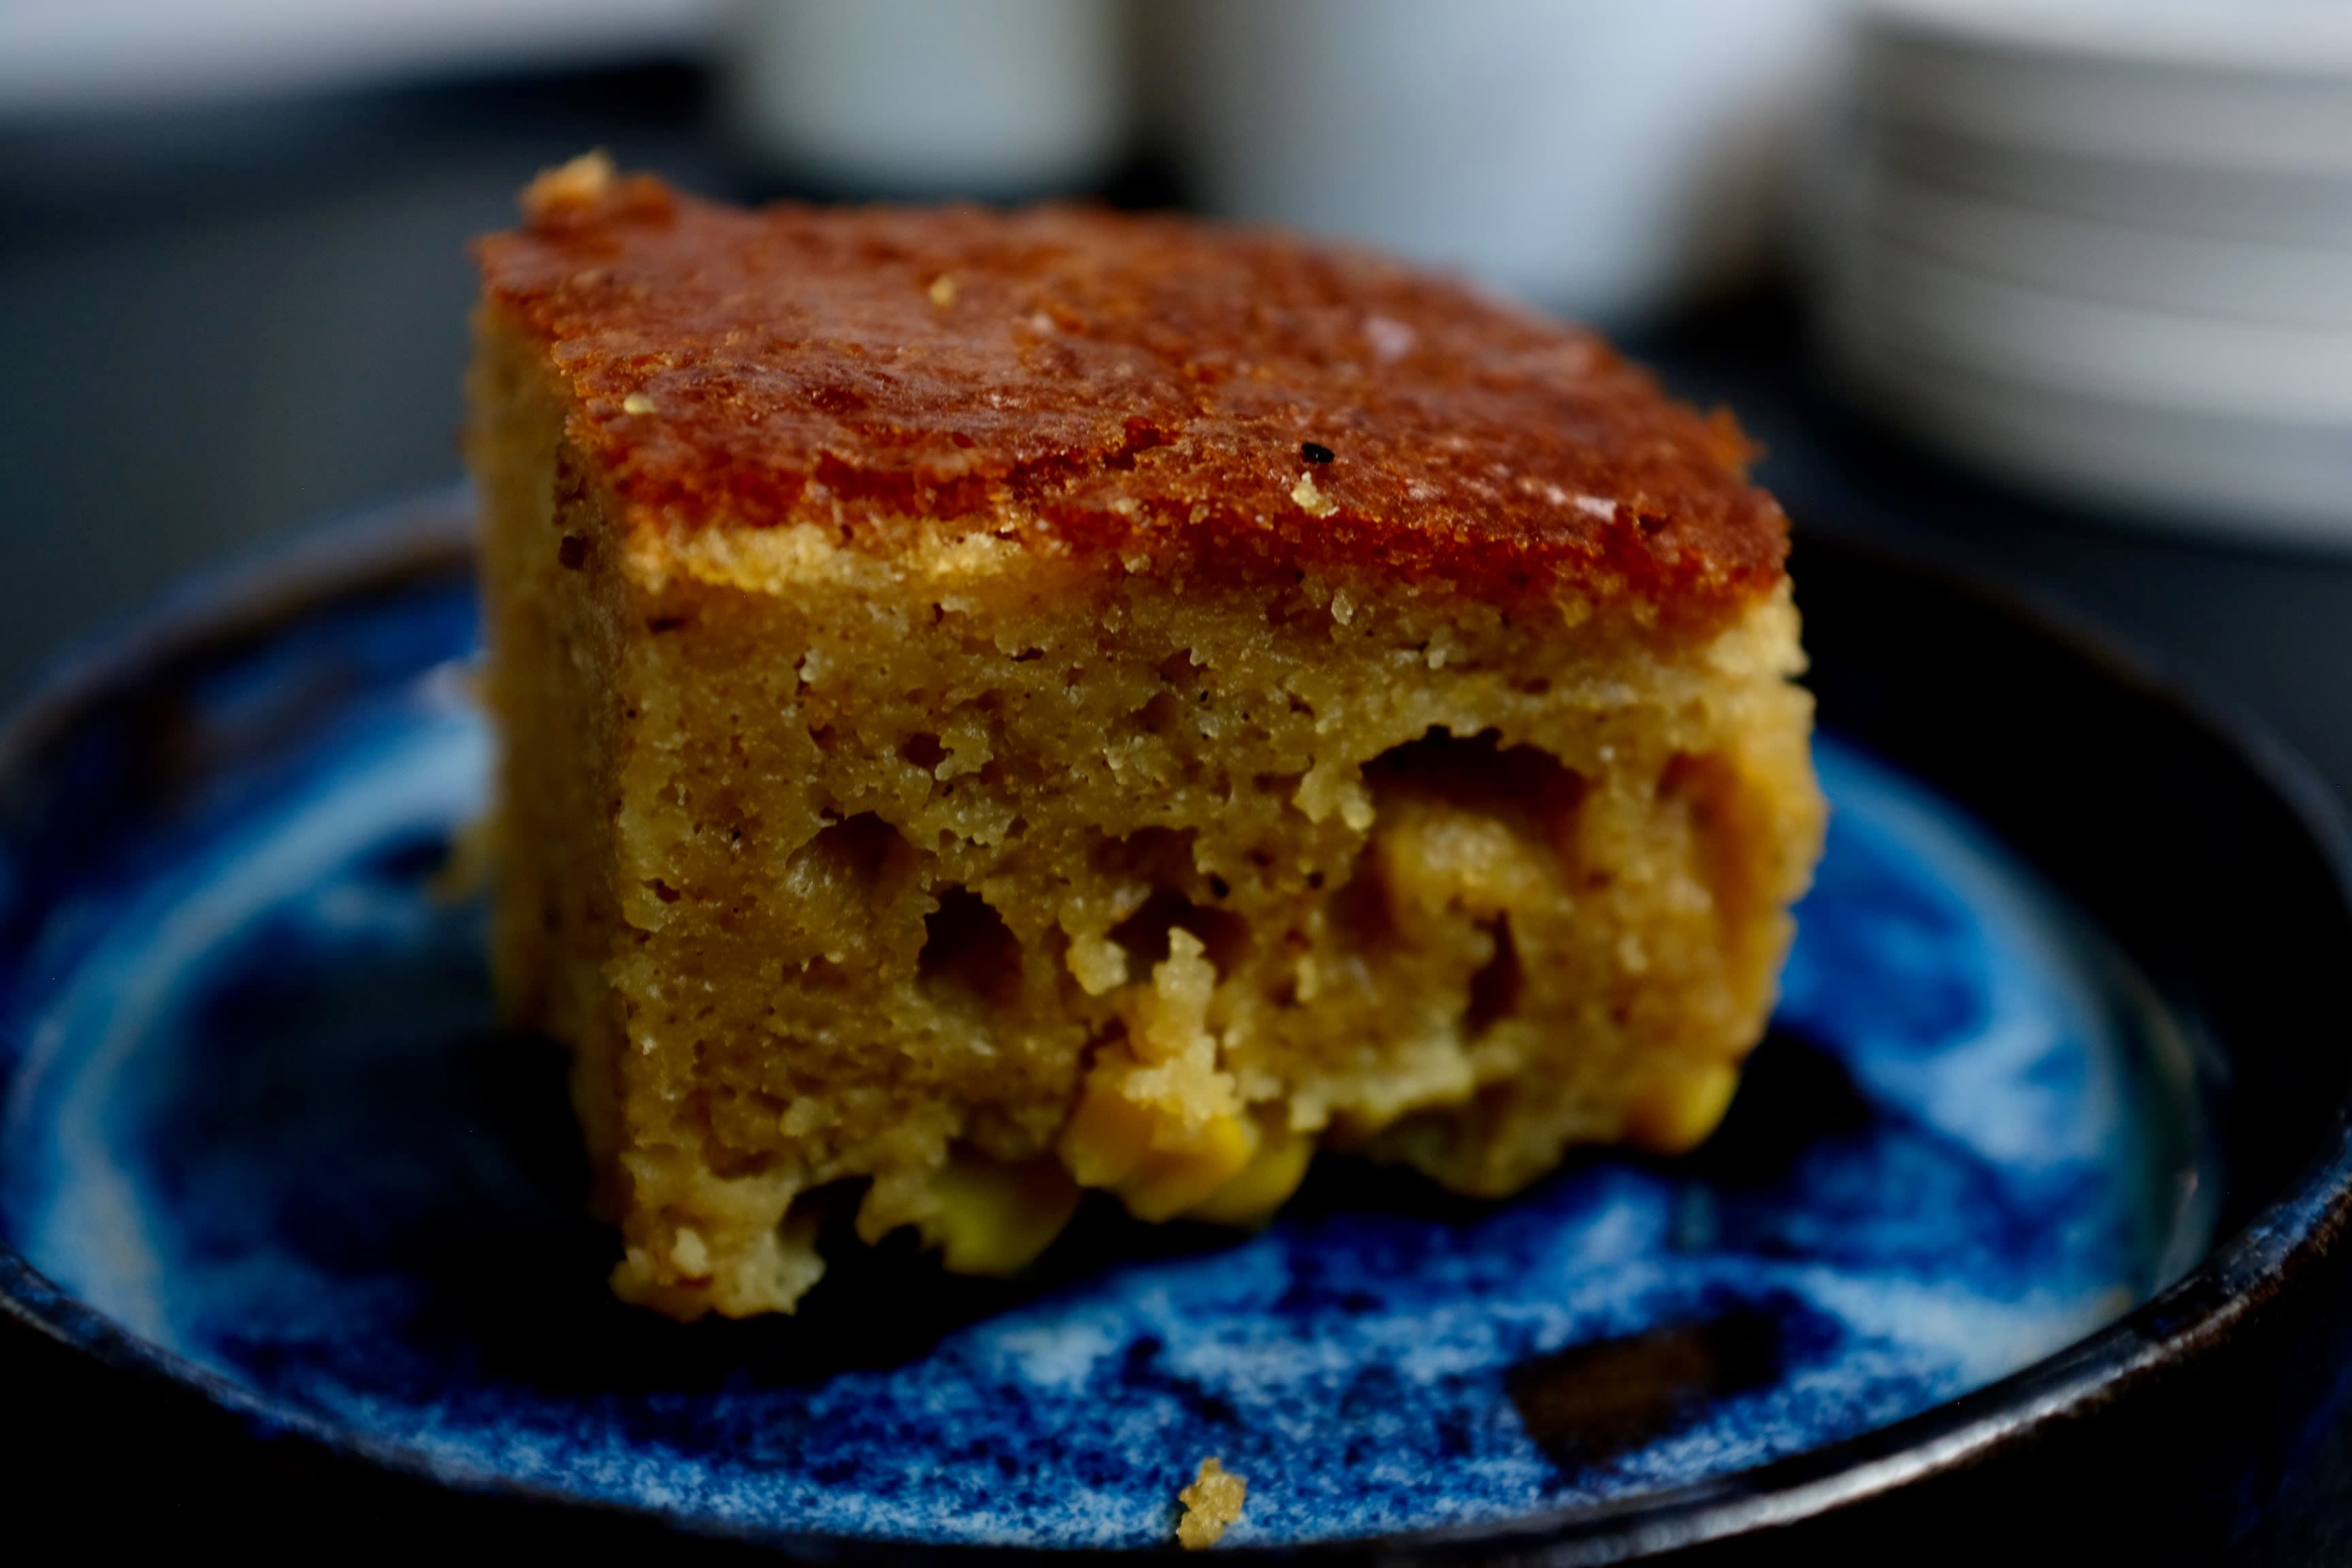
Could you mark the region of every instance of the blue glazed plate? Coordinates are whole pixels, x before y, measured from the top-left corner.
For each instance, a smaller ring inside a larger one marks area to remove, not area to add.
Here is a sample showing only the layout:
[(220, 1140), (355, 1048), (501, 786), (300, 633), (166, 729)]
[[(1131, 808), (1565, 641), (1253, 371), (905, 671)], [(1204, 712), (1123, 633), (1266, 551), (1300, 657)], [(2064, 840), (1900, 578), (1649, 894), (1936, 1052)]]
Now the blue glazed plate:
[(1834, 816), (1775, 1020), (1721, 1132), (1681, 1163), (1589, 1154), (1510, 1203), (1456, 1202), (1404, 1175), (1328, 1161), (1280, 1221), (1252, 1239), (1139, 1227), (1093, 1208), (1026, 1279), (949, 1280), (902, 1247), (842, 1259), (797, 1319), (679, 1326), (619, 1307), (603, 1290), (613, 1243), (582, 1214), (583, 1185), (552, 1048), (492, 1030), (479, 900), (444, 885), (452, 837), (482, 810), (490, 740), (465, 692), (476, 625), (463, 564), (428, 532), (344, 550), (341, 588), (261, 603), (124, 697), (121, 665), (35, 728), (0, 823), (0, 1216), (20, 1313), (199, 1385), (259, 1433), (289, 1433), (442, 1482), (646, 1514), (698, 1531), (904, 1543), (1147, 1548), (1171, 1539), (1177, 1490), (1210, 1454), (1250, 1483), (1233, 1547), (1524, 1530), (1529, 1521), (1618, 1518), (1910, 1425), (2099, 1334), (2171, 1286), (2209, 1253), (2226, 1189), (2218, 1091), (2228, 1068), (2203, 1011), (2168, 994), (2065, 893), (1938, 787), (1832, 731), (1816, 748)]

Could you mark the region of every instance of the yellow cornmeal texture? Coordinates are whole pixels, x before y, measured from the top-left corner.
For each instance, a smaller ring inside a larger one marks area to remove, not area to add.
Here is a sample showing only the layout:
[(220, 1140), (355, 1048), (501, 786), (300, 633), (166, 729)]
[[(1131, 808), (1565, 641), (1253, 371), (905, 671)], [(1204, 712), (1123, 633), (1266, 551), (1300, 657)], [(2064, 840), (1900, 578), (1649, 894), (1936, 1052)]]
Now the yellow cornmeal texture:
[(1318, 1149), (1408, 1163), (1457, 1193), (1507, 1195), (1585, 1142), (1685, 1150), (1717, 1123), (1762, 1024), (1820, 831), (1796, 620), (1785, 580), (1704, 638), (1671, 636), (1629, 606), (1561, 595), (1538, 618), (1357, 573), (1254, 587), (1180, 580), (1144, 556), (1102, 568), (908, 518), (903, 551), (857, 551), (812, 525), (662, 534), (623, 528), (565, 437), (566, 395), (540, 346), (486, 310), (473, 378), (469, 455), (483, 495), (490, 699), (505, 741), (499, 974), (512, 1016), (564, 1041), (604, 1208), (623, 1228), (617, 1292), (677, 1317), (789, 1310), (821, 1275), (812, 1193), (853, 1193), (865, 1241), (911, 1226), (951, 1270), (1006, 1273), (1047, 1247), (1088, 1188), (1107, 1190), (1140, 1218), (1258, 1225), (1292, 1194)]
[(1764, 1017), (1817, 833), (1795, 616), (1785, 586), (1711, 642), (1681, 648), (1595, 616), (1527, 628), (1481, 606), (1311, 580), (1268, 598), (1172, 593), (1144, 562), (1112, 582), (1071, 578), (982, 534), (886, 562), (835, 547), (813, 528), (700, 536), (644, 561), (593, 546), (569, 569), (560, 540), (617, 538), (551, 474), (560, 408), (520, 345), (494, 342), (480, 373), (493, 420), (476, 447), (488, 490), (493, 703), (507, 739), (501, 974), (518, 1012), (576, 1047), (575, 1095), (627, 1241), (620, 1293), (680, 1316), (789, 1310), (823, 1268), (793, 1202), (820, 1184), (862, 1178), (861, 1237), (915, 1226), (954, 1269), (1010, 1271), (1050, 1242), (1086, 1186), (1110, 1189), (1139, 1217), (1256, 1224), (1284, 1202), (1318, 1146), (1410, 1163), (1456, 1192), (1501, 1196), (1539, 1176), (1576, 1142), (1687, 1149), (1717, 1124)]
[(1178, 1540), (1185, 1549), (1197, 1550), (1217, 1545), (1230, 1526), (1240, 1520), (1246, 1498), (1245, 1479), (1224, 1470), (1218, 1458), (1211, 1457), (1202, 1461), (1195, 1480), (1178, 1494), (1184, 1510), (1178, 1524)]

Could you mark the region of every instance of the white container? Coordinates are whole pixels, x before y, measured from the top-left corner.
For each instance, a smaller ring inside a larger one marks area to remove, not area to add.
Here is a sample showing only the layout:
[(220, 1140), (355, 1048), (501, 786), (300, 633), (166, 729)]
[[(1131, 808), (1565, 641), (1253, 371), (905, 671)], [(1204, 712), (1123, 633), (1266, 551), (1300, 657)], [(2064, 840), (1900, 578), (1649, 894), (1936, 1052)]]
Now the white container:
[(1874, 0), (1864, 7), (1859, 84), (1876, 117), (1928, 125), (1992, 142), (2189, 167), (2352, 173), (2352, 8), (2336, 0)]
[(845, 192), (898, 195), (1019, 196), (1086, 186), (1104, 174), (1124, 152), (1129, 124), (1124, 6), (1116, 0), (740, 0), (723, 59), (725, 112), (737, 142), (757, 159), (803, 180)]
[(2231, 418), (2332, 426), (2352, 433), (2352, 326), (2296, 325), (2158, 310), (2032, 288), (1880, 247), (1860, 258), (1839, 292), (1841, 317), (1866, 323), (1878, 339), (1994, 375), (2139, 405)]
[(2138, 228), (2290, 247), (2352, 247), (2352, 170), (2249, 168), (2168, 163), (2136, 157), (2027, 147), (1990, 142), (1917, 124), (1878, 122), (1868, 125), (1870, 160), (1891, 174), (1990, 201)]
[(1465, 268), (1497, 288), (1583, 316), (1617, 320), (1651, 312), (1738, 271), (1756, 258), (1769, 225), (1777, 156), (1791, 118), (1832, 72), (1838, 30), (1832, 0), (1180, 0), (1164, 12), (1167, 117), (1183, 173), (1213, 211), (1370, 241), (1423, 260)]
[(1997, 473), (2108, 509), (2126, 508), (2133, 520), (2179, 531), (2342, 549), (2352, 528), (2352, 442), (2337, 424), (2239, 418), (2148, 404), (1996, 374), (1886, 341), (1864, 323), (1836, 331), (1832, 342), (1841, 373), (1876, 409), (1895, 416), (1932, 446)]
[(1866, 0), (1851, 81), (1852, 131), (1813, 247), (1823, 345), (1861, 405), (1990, 470), (2113, 504), (2121, 515), (2222, 532), (2352, 545), (2352, 5), (2331, 0)]
[(2352, 245), (2288, 244), (2104, 220), (2028, 205), (1993, 201), (1915, 179), (1887, 180), (1868, 210), (1874, 247), (1894, 256), (1917, 258), (1985, 279), (2061, 295), (2089, 296), (2108, 306), (2338, 334), (2352, 330)]

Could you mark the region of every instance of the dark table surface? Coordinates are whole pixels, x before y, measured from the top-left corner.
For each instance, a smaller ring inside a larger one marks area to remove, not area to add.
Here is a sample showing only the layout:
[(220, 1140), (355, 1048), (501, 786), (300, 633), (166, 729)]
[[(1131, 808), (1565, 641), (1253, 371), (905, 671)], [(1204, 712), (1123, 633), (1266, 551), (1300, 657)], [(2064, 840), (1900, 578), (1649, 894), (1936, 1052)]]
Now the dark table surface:
[[(47, 657), (194, 569), (370, 503), (450, 483), (471, 274), (461, 251), (465, 237), (508, 222), (515, 187), (534, 171), (592, 145), (709, 192), (741, 193), (753, 184), (706, 132), (703, 82), (686, 69), (658, 68), (577, 80), (496, 82), (40, 132), (0, 131), (0, 699), (20, 695)], [(2203, 538), (2032, 497), (1946, 464), (1843, 406), (1811, 377), (1800, 311), (1768, 290), (1628, 337), (1683, 395), (1732, 406), (1769, 449), (1760, 472), (1797, 520), (1800, 545), (1808, 533), (1859, 538), (1939, 559), (2104, 627), (2147, 660), (2243, 709), (2303, 754), (2341, 799), (2352, 785), (2352, 542), (2337, 555)], [(2352, 1422), (2231, 1560), (2242, 1564), (2352, 1563)], [(1145, 171), (1115, 195), (1172, 195)], [(68, 1446), (51, 1459), (64, 1479), (86, 1473)]]

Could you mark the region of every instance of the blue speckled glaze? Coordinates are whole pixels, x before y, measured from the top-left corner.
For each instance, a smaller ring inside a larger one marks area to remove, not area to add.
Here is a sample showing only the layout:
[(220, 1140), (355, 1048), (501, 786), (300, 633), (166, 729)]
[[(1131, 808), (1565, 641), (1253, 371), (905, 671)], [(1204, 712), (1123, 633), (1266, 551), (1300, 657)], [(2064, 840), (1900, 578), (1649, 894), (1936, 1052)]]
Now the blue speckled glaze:
[[(1819, 751), (1836, 816), (1775, 1022), (1723, 1132), (1685, 1163), (1584, 1156), (1517, 1201), (1486, 1206), (1443, 1198), (1414, 1179), (1328, 1161), (1283, 1220), (1250, 1240), (1139, 1228), (1091, 1209), (1029, 1280), (946, 1281), (898, 1248), (844, 1261), (796, 1319), (681, 1327), (618, 1307), (602, 1289), (612, 1242), (589, 1221), (552, 1051), (491, 1032), (478, 909), (430, 887), (451, 830), (480, 808), (488, 742), (450, 667), (473, 637), (463, 590), (446, 585), (314, 622), (260, 645), (184, 695), (196, 729), (272, 739), (202, 754), (171, 792), (80, 844), (0, 842), (0, 901), (79, 856), (66, 898), (7, 923), (0, 1210), (5, 1238), (53, 1280), (133, 1331), (249, 1391), (253, 1408), (360, 1433), (446, 1468), (696, 1516), (872, 1537), (1144, 1546), (1169, 1539), (1175, 1490), (1211, 1453), (1251, 1483), (1235, 1542), (1366, 1535), (1629, 1497), (1749, 1468), (1910, 1415), (2028, 1364), (2122, 1313), (2203, 1249), (2202, 1137), (2182, 1040), (2137, 981), (2014, 860), (1929, 793), (1832, 742)], [(331, 665), (340, 684), (324, 708), (300, 695)]]

